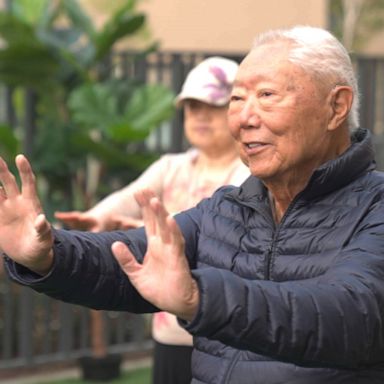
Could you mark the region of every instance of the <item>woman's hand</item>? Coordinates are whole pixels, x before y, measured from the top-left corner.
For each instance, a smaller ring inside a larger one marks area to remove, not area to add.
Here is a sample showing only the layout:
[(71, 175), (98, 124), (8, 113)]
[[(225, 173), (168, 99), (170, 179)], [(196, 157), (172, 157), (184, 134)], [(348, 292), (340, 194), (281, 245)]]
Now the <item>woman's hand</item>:
[(65, 212), (57, 211), (55, 214), (55, 218), (61, 221), (68, 227), (72, 229), (82, 230), (94, 232), (109, 231), (116, 230), (137, 228), (144, 225), (142, 219), (137, 219), (122, 215), (117, 214), (113, 214), (98, 216), (88, 211), (83, 212), (79, 211), (73, 211)]
[(64, 223), (69, 229), (85, 230), (94, 232), (98, 232), (104, 229), (102, 223), (99, 223), (98, 219), (92, 215), (85, 212), (77, 211), (73, 211), (65, 212), (57, 211), (54, 215), (56, 219), (57, 219)]

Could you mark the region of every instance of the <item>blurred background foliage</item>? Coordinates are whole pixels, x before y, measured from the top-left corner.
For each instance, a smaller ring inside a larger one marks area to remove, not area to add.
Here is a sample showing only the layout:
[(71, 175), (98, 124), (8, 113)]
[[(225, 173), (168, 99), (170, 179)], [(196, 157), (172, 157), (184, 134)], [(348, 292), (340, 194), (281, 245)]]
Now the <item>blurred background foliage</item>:
[[(143, 37), (146, 47), (134, 55), (139, 56), (145, 55), (157, 49), (157, 42), (148, 38), (145, 15), (137, 10), (137, 0), (119, 1), (120, 6), (114, 10), (103, 25), (97, 29), (88, 14), (76, 0), (11, 0), (6, 10), (0, 12), (0, 83), (7, 85), (12, 94), (16, 114), (15, 123), (10, 126), (0, 123), (0, 154), (11, 163), (18, 152), (22, 151), (29, 157), (38, 176), (40, 194), (50, 219), (55, 210), (86, 209), (112, 190), (132, 180), (156, 158), (156, 154), (149, 154), (142, 150), (142, 143), (152, 130), (171, 118), (174, 112), (173, 104), (174, 94), (165, 86), (144, 84), (132, 78), (125, 78), (117, 74), (112, 53), (116, 45), (124, 39)], [(36, 103), (36, 116), (32, 116), (34, 121), (33, 127), (27, 132), (23, 125), (28, 109), (27, 101)]]
[(335, 35), (342, 41), (349, 51), (356, 53), (373, 37), (383, 30), (384, 26), (384, 0), (329, 0), (329, 7), (331, 22), (330, 28)]

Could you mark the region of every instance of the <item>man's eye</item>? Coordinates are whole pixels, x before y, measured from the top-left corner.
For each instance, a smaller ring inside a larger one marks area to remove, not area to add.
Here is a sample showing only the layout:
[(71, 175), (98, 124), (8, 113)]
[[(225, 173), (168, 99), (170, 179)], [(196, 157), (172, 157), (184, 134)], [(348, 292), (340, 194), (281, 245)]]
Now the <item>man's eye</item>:
[(261, 96), (266, 97), (272, 96), (273, 94), (272, 92), (268, 91), (263, 91), (261, 94)]
[(230, 101), (237, 101), (241, 100), (241, 97), (236, 95), (232, 95), (230, 99)]

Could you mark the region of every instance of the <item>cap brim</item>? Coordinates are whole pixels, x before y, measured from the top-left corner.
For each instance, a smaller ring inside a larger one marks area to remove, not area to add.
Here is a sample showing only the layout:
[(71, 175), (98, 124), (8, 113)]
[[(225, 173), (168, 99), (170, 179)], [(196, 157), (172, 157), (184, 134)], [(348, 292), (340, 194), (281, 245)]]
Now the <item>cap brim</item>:
[(227, 105), (229, 101), (223, 100), (219, 100), (215, 102), (213, 102), (210, 98), (206, 97), (202, 97), (201, 95), (190, 94), (192, 93), (187, 94), (179, 93), (181, 94), (177, 95), (174, 102), (175, 106), (179, 108), (182, 107), (183, 102), (188, 99), (192, 99), (200, 101), (206, 103), (206, 104), (219, 107)]

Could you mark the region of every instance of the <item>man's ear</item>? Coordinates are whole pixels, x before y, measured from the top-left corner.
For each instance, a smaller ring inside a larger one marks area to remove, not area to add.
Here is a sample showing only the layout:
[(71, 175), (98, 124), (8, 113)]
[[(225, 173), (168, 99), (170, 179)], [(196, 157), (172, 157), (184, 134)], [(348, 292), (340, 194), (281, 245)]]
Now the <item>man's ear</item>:
[(328, 124), (328, 130), (334, 130), (344, 123), (348, 117), (350, 111), (352, 106), (353, 98), (354, 97), (352, 88), (350, 86), (338, 85), (331, 90), (330, 96), (330, 118)]

